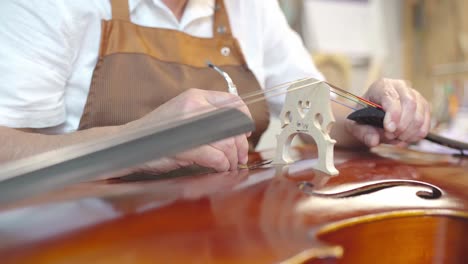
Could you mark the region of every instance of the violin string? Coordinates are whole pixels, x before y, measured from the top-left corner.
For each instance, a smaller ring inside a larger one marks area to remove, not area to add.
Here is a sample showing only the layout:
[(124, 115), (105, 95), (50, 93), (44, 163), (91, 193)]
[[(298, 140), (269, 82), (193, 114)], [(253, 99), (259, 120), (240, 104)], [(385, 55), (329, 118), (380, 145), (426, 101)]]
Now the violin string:
[(357, 108), (350, 106), (344, 103), (334, 99), (329, 99), (332, 101), (338, 104), (348, 108), (355, 111), (358, 110)]
[(342, 97), (343, 98), (347, 99), (361, 105), (365, 107), (366, 107), (368, 106), (364, 103), (360, 101), (353, 98), (348, 97), (345, 95), (339, 93), (339, 92), (331, 90), (331, 92), (337, 95)]
[[(264, 90), (256, 91), (244, 94), (238, 97), (232, 98), (218, 102), (214, 105), (218, 108), (227, 107), (239, 107), (242, 101), (246, 106), (266, 99), (285, 94), (289, 92), (298, 90), (324, 81), (317, 80), (314, 82), (307, 82), (306, 84), (293, 87), (290, 86), (292, 85), (312, 79), (309, 77), (281, 84)], [(161, 126), (169, 124), (175, 121), (190, 118), (214, 110), (212, 105), (208, 106), (204, 106), (183, 115), (178, 114), (167, 118), (163, 121), (159, 121), (157, 126)], [(371, 103), (366, 104), (366, 100), (354, 95), (326, 82), (331, 88), (330, 91), (350, 101), (366, 106), (372, 106)], [(330, 100), (338, 104), (353, 110), (357, 110), (356, 107), (347, 104), (334, 99), (335, 98), (330, 98)], [(331, 89), (337, 90), (335, 92)], [(341, 92), (343, 94), (337, 94)]]
[[(247, 101), (244, 101), (245, 104), (248, 105), (261, 101), (266, 100), (264, 99), (269, 98), (281, 95), (283, 94), (282, 90), (281, 92), (272, 94), (270, 93), (261, 93), (262, 96), (258, 98), (254, 98)], [(317, 82), (305, 84), (305, 85), (295, 87), (288, 89), (287, 93), (288, 92), (290, 92), (301, 89), (310, 85), (322, 82), (323, 81), (317, 81)], [(356, 108), (348, 105), (343, 102), (339, 102), (339, 101), (332, 98), (330, 98), (330, 100), (336, 103), (346, 107), (353, 110), (357, 110)], [(340, 95), (348, 99), (354, 101), (351, 99), (346, 97), (346, 96)]]
[[(333, 89), (330, 89), (331, 92), (348, 100), (352, 101), (365, 107), (369, 106), (376, 107), (382, 107), (369, 101), (363, 98), (357, 96), (328, 82), (323, 82), (329, 85)], [(290, 82), (284, 83), (274, 87), (267, 89), (259, 91), (255, 91), (247, 94), (242, 95), (241, 99), (245, 101), (249, 98), (260, 95), (263, 95), (269, 92), (275, 91), (300, 82), (311, 80), (311, 78), (304, 78), (300, 79)], [(207, 63), (208, 67), (215, 69), (219, 73), (221, 74), (228, 84), (228, 88), (231, 89), (231, 86), (236, 86), (234, 84), (230, 85), (232, 81), (228, 74), (220, 68), (208, 61)], [(238, 95), (237, 90), (234, 94)], [(320, 82), (319, 80), (315, 83)], [(291, 90), (291, 88), (288, 89)]]
[(264, 90), (256, 91), (244, 94), (240, 97), (241, 99), (245, 101), (247, 99), (254, 96), (263, 95), (263, 94), (286, 88), (292, 85), (297, 83), (302, 82), (305, 80), (307, 80), (307, 78), (303, 78), (305, 79), (301, 79), (293, 81), (280, 84)]
[[(330, 92), (331, 92), (348, 100), (352, 101), (365, 107), (369, 106), (378, 107), (382, 107), (369, 101), (363, 98), (357, 96), (328, 82), (323, 82), (331, 86)], [(256, 96), (263, 95), (269, 92), (275, 91), (283, 88), (288, 87), (299, 82), (307, 81), (308, 80), (313, 80), (310, 78), (299, 79), (294, 81), (281, 84), (277, 86), (271, 88), (253, 92), (242, 95), (241, 100), (246, 101), (250, 98)], [(217, 72), (221, 74), (228, 84), (228, 89), (231, 94), (231, 86), (233, 86), (235, 91), (233, 94), (238, 95), (237, 89), (235, 89), (235, 85), (232, 83), (232, 79), (229, 77), (228, 73), (224, 71), (220, 68), (209, 61), (206, 61), (207, 65), (211, 68), (216, 70)], [(317, 80), (315, 83), (311, 83), (310, 85), (314, 84), (321, 81)], [(287, 89), (291, 92), (291, 87)]]
[[(324, 82), (333, 88), (329, 91), (335, 94), (353, 102), (361, 105), (365, 107), (370, 106), (376, 107), (380, 107), (380, 106), (360, 97), (355, 95), (340, 88), (327, 82)], [(252, 92), (245, 94), (240, 98), (247, 104), (247, 99), (256, 96), (262, 96), (266, 94), (292, 85), (307, 80), (307, 78), (303, 78), (305, 79), (300, 79), (295, 81), (284, 83), (271, 88), (265, 90)], [(356, 108), (350, 106), (338, 101), (331, 98), (331, 100), (338, 104), (345, 106), (351, 109), (356, 110)], [(286, 92), (278, 93), (267, 97), (272, 97), (281, 95), (289, 91), (284, 91)], [(295, 87), (288, 90), (290, 91), (302, 88), (305, 86)], [(304, 86), (315, 84), (323, 81), (318, 81), (316, 82), (308, 84)], [(255, 102), (259, 102), (256, 99)]]
[(345, 94), (362, 102), (368, 106), (371, 106), (377, 108), (381, 108), (383, 107), (379, 105), (363, 98), (355, 95), (349, 92), (334, 85), (330, 83), (326, 82), (326, 83), (334, 89), (339, 91)]

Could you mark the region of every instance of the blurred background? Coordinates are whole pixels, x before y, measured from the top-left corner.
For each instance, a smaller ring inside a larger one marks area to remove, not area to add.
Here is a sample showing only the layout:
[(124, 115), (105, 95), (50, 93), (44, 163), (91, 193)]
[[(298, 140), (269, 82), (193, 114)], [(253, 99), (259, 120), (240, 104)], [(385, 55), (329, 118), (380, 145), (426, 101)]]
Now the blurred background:
[[(410, 82), (432, 105), (433, 119), (433, 130), (445, 135), (467, 141), (468, 129), (468, 17), (468, 1), (462, 0), (278, 0), (291, 26), (302, 38), (317, 66), (329, 81), (360, 96), (372, 82), (382, 77), (404, 79)], [(275, 135), (279, 129), (279, 123), (274, 119), (268, 134), (264, 136), (258, 148), (267, 148), (275, 144)], [(435, 149), (433, 145), (425, 145), (424, 148)]]

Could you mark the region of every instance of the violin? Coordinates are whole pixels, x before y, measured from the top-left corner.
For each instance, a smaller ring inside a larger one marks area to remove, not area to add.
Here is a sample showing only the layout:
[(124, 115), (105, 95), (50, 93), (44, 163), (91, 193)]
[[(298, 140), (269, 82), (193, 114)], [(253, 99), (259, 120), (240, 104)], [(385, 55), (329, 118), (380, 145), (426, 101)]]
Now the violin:
[(0, 212), (0, 255), (3, 263), (465, 263), (465, 255), (468, 245), (468, 161), (460, 157), (424, 153), (388, 146), (377, 147), (370, 152), (335, 151), (340, 176), (330, 177), (310, 168), (316, 157), (316, 150), (311, 145), (291, 150), (298, 161), (288, 166), (277, 166), (267, 163), (272, 157), (272, 151), (251, 154), (250, 169), (169, 179), (136, 181), (127, 179), (102, 180), (77, 184), (30, 200)]
[(289, 154), (296, 162), (286, 165), (272, 164), (274, 150), (250, 153), (248, 167), (221, 173), (191, 170), (154, 176), (136, 175), (80, 182), (0, 206), (0, 263), (361, 263), (465, 263), (465, 253), (468, 249), (468, 161), (464, 156), (427, 153), (385, 145), (369, 150), (335, 150), (334, 161), (340, 175), (330, 176), (313, 168), (318, 159), (316, 146), (306, 145), (290, 149)]

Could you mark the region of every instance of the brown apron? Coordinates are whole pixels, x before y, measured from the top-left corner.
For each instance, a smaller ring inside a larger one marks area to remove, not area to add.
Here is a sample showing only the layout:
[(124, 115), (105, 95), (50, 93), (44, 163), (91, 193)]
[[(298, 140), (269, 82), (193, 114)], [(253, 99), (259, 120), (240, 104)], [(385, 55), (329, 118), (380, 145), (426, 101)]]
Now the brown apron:
[[(190, 88), (195, 88), (227, 92), (227, 85), (223, 77), (214, 70), (206, 66), (206, 61), (210, 61), (224, 70), (230, 75), (237, 87), (240, 96), (247, 93), (261, 90), (260, 86), (252, 72), (248, 68), (237, 40), (232, 35), (228, 15), (222, 0), (216, 1), (213, 25), (213, 38), (199, 38), (174, 30), (139, 26), (130, 22), (128, 0), (112, 0), (112, 19), (108, 21), (102, 21), (102, 30), (98, 64), (94, 71), (89, 93), (79, 127), (80, 130), (100, 126), (110, 126), (121, 125), (140, 118), (172, 98)], [(269, 113), (265, 100), (248, 106), (256, 125), (256, 130), (249, 139), (251, 147), (256, 145), (269, 123)]]

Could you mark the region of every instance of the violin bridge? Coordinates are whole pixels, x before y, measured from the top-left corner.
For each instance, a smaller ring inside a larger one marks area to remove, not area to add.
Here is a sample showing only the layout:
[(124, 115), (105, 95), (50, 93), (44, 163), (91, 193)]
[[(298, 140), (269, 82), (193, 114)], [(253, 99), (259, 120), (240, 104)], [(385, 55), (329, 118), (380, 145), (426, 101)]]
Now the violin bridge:
[(313, 168), (330, 175), (336, 175), (340, 172), (334, 166), (333, 154), (335, 141), (330, 136), (330, 132), (335, 120), (331, 109), (330, 92), (330, 86), (325, 82), (310, 78), (293, 83), (288, 89), (284, 105), (280, 115), (282, 131), (277, 136), (277, 142), (276, 153), (272, 164), (289, 164), (294, 162), (289, 153), (289, 151), (292, 140), (296, 135), (301, 134), (310, 136), (316, 142), (318, 153), (318, 162)]

